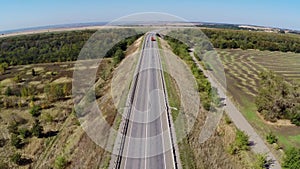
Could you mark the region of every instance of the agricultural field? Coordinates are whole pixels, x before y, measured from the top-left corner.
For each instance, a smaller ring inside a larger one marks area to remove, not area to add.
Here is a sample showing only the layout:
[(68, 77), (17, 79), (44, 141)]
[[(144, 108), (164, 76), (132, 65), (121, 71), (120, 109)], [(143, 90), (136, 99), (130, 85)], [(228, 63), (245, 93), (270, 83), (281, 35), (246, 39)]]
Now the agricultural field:
[(289, 82), (300, 82), (300, 54), (290, 53), (276, 52), (252, 50), (228, 49), (219, 49), (218, 51), (223, 62), (227, 80), (227, 89), (235, 102), (236, 102), (248, 120), (258, 131), (261, 135), (266, 136), (267, 133), (273, 131), (278, 137), (280, 146), (287, 148), (293, 146), (300, 146), (300, 128), (290, 124), (290, 122), (286, 120), (280, 120), (275, 124), (265, 121), (257, 112), (255, 104), (255, 97), (258, 91), (259, 83), (259, 79), (258, 74), (264, 70), (270, 70), (283, 77)]

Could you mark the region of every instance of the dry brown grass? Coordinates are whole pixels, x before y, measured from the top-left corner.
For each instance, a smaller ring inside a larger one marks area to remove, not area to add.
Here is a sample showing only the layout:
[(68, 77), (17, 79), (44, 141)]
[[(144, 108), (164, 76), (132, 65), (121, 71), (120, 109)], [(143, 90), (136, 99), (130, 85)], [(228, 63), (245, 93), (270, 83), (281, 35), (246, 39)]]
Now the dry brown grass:
[[(105, 151), (97, 145), (89, 138), (78, 124), (77, 118), (74, 113), (72, 113), (73, 102), (69, 97), (52, 103), (47, 107), (41, 111), (41, 115), (39, 119), (44, 129), (44, 133), (49, 133), (54, 132), (53, 136), (39, 138), (31, 137), (24, 140), (26, 143), (22, 149), (18, 150), (11, 146), (10, 141), (10, 134), (7, 129), (8, 125), (14, 121), (22, 121), (22, 119), (26, 121), (24, 124), (18, 126), (20, 129), (24, 127), (30, 129), (34, 123), (34, 119), (29, 113), (29, 109), (28, 104), (20, 108), (17, 107), (8, 109), (0, 108), (0, 126), (1, 132), (0, 139), (6, 139), (6, 144), (2, 147), (0, 147), (0, 162), (6, 164), (11, 168), (17, 168), (17, 166), (10, 161), (10, 157), (16, 152), (20, 152), (22, 156), (31, 159), (32, 163), (19, 168), (53, 168), (56, 157), (63, 155), (68, 161), (68, 168), (95, 168), (102, 165), (101, 163), (105, 156)], [(10, 80), (16, 75), (22, 72), (22, 77), (25, 81), (24, 85), (29, 84), (37, 87), (51, 82), (58, 83), (69, 83), (73, 75), (72, 71), (68, 70), (72, 68), (74, 64), (72, 61), (68, 63), (60, 63), (31, 65), (23, 66), (11, 67), (8, 73), (1, 77), (1, 86), (14, 85), (23, 85), (21, 84), (16, 84)], [(110, 87), (110, 79), (108, 78), (103, 86), (103, 94), (107, 100), (101, 102), (102, 111), (107, 115), (107, 120), (111, 125), (114, 122), (115, 110), (110, 96), (108, 90)], [(43, 92), (43, 87), (39, 87), (39, 94), (35, 96), (37, 100), (35, 102), (36, 105), (43, 103), (45, 98)], [(100, 67), (104, 69), (111, 69), (110, 61), (104, 61)], [(25, 72), (30, 72), (33, 67), (36, 67), (37, 77)], [(51, 72), (58, 72), (53, 76)]]

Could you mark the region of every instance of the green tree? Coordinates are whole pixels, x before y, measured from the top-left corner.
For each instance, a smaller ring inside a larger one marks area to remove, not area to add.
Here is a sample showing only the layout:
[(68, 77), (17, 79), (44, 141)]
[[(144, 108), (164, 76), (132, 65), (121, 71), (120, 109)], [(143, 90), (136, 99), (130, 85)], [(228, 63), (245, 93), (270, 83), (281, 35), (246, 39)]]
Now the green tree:
[(31, 130), (32, 135), (37, 137), (40, 138), (42, 137), (43, 133), (43, 127), (41, 126), (39, 121), (37, 120), (35, 120), (35, 122)]
[(30, 109), (29, 113), (34, 117), (39, 117), (41, 113), (41, 111), (40, 113), (41, 107), (36, 105), (32, 105), (34, 106)]
[(285, 153), (285, 158), (284, 156), (282, 167), (285, 169), (299, 169), (300, 167), (300, 149), (292, 148), (288, 150)]
[(278, 140), (276, 136), (271, 132), (266, 136), (267, 143), (268, 142), (270, 144), (278, 143), (277, 142)]
[(55, 168), (58, 169), (64, 169), (67, 165), (67, 159), (66, 161), (65, 157), (61, 156), (58, 156), (55, 161)]
[(4, 63), (1, 63), (0, 66), (0, 74), (4, 74), (8, 67), (8, 65), (5, 61)]
[(10, 86), (9, 85), (6, 89), (4, 94), (6, 95), (4, 96), (12, 96), (13, 94), (13, 92)]
[(118, 48), (115, 53), (113, 59), (115, 64), (117, 64), (121, 62), (125, 57), (125, 55), (122, 49), (120, 48)]
[(293, 106), (293, 100), (291, 100), (291, 85), (286, 82), (282, 77), (277, 76), (272, 72), (263, 72), (259, 74), (260, 80), (260, 85), (257, 97), (256, 98), (256, 103), (258, 110), (264, 117), (267, 120), (274, 122), (279, 119), (286, 118), (288, 118), (290, 114), (291, 109)]
[(16, 153), (11, 156), (11, 161), (16, 164), (19, 165), (21, 165), (22, 161), (22, 155), (20, 153)]
[(31, 136), (31, 134), (30, 130), (29, 130), (26, 128), (21, 128), (20, 130), (19, 128), (19, 132), (20, 136), (24, 139), (27, 138)]
[(18, 149), (22, 148), (23, 146), (22, 141), (18, 136), (17, 134), (12, 134), (11, 137), (11, 145), (17, 148)]

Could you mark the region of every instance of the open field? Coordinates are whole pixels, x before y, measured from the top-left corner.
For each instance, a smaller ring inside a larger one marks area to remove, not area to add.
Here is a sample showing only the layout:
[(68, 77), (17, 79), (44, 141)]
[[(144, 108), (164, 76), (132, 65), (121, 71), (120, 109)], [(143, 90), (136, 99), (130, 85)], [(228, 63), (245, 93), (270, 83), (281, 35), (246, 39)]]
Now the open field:
[[(100, 147), (95, 144), (85, 133), (82, 129), (73, 110), (73, 102), (71, 99), (71, 87), (73, 72), (74, 62), (66, 62), (64, 63), (52, 63), (10, 67), (4, 75), (0, 76), (1, 91), (0, 118), (0, 125), (1, 133), (0, 138), (1, 142), (0, 151), (0, 161), (1, 167), (15, 168), (18, 166), (11, 161), (11, 157), (17, 153), (21, 153), (21, 160), (18, 167), (25, 168), (35, 167), (40, 168), (53, 168), (58, 158), (63, 158), (65, 162), (65, 167), (72, 168), (79, 166), (84, 166), (88, 168), (98, 166), (104, 166), (109, 155)], [(109, 79), (101, 84), (102, 88), (98, 92), (107, 99), (98, 104), (102, 108), (110, 124), (114, 123), (115, 111), (109, 106), (113, 100), (106, 97), (109, 83)], [(65, 85), (69, 87), (66, 90), (66, 95), (56, 100), (47, 100), (45, 88), (49, 85)], [(43, 129), (41, 135), (37, 137), (32, 134), (24, 134), (22, 131), (26, 130), (31, 133), (36, 120)], [(30, 87), (34, 89), (32, 96), (26, 96), (17, 92), (25, 87)], [(105, 59), (101, 64), (100, 68), (110, 70), (113, 65), (111, 59)], [(29, 113), (33, 105), (40, 107), (39, 112), (41, 114), (35, 117)], [(16, 133), (17, 137), (21, 140), (20, 147), (16, 148), (13, 144), (12, 138), (14, 134), (12, 133)], [(6, 100), (11, 100), (19, 103), (5, 105)], [(4, 94), (8, 87), (12, 90), (12, 94)], [(35, 76), (32, 75), (32, 69), (35, 69)], [(87, 149), (92, 151), (82, 151), (82, 149)], [(15, 77), (20, 77), (17, 82)], [(16, 124), (16, 129), (11, 128)], [(97, 75), (101, 78), (101, 72)]]
[(290, 53), (275, 52), (251, 50), (243, 50), (237, 49), (233, 50), (227, 49), (225, 50), (218, 50), (221, 58), (224, 64), (227, 80), (227, 88), (230, 94), (237, 103), (249, 122), (264, 136), (269, 132), (272, 131), (279, 137), (279, 144), (285, 148), (292, 146), (300, 146), (300, 128), (289, 124), (289, 122), (284, 120), (280, 121), (276, 124), (271, 124), (266, 122), (256, 113), (255, 98), (257, 91), (259, 80), (258, 75), (261, 70), (271, 70), (284, 77), (287, 81), (291, 82), (293, 81), (300, 82), (300, 54)]

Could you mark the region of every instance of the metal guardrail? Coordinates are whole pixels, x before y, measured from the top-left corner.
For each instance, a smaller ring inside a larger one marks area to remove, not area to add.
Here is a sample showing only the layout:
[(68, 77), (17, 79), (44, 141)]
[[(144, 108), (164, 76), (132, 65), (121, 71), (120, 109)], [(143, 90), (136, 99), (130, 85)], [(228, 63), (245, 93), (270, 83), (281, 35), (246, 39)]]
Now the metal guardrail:
[[(146, 39), (143, 43), (143, 45), (141, 55), (139, 61), (137, 71), (133, 83), (132, 91), (130, 92), (129, 109), (127, 110), (127, 114), (125, 118), (124, 126), (122, 130), (122, 135), (119, 152), (117, 158), (115, 162), (114, 169), (119, 169), (121, 166), (122, 156), (124, 149), (125, 145), (126, 137), (128, 130), (129, 121), (131, 113), (132, 107), (133, 102), (139, 76), (139, 70), (141, 69), (141, 65), (143, 57), (145, 47), (146, 43)], [(164, 95), (165, 102), (167, 110), (168, 124), (170, 134), (172, 150), (172, 154), (174, 162), (174, 169), (178, 169), (178, 163), (177, 158), (176, 151), (172, 129), (173, 129), (171, 121), (170, 108), (168, 102), (168, 97), (166, 89), (166, 86), (164, 78), (161, 60), (159, 57), (160, 71), (161, 77)]]
[(168, 100), (168, 96), (166, 88), (165, 79), (164, 80), (163, 70), (161, 62), (161, 60), (159, 57), (159, 63), (161, 68), (160, 72), (161, 74), (161, 78), (163, 86), (164, 97), (167, 110), (168, 124), (169, 129), (170, 133), (171, 141), (172, 151), (174, 163), (174, 168), (177, 169), (178, 169), (178, 164), (176, 152), (175, 146), (173, 133), (172, 130), (173, 126), (172, 128), (170, 108)]

